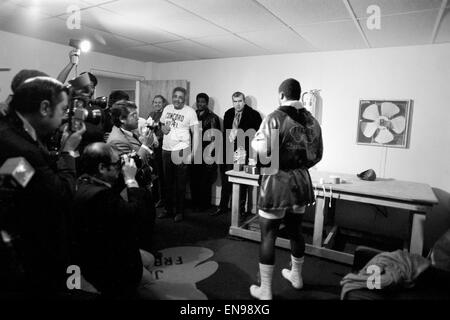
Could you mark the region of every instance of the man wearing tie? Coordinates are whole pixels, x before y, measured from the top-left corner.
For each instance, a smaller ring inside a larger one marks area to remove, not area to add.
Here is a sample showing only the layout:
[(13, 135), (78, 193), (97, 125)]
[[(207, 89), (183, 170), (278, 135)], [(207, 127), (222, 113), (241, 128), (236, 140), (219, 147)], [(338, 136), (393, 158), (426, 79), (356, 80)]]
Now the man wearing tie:
[(149, 212), (144, 216), (140, 217), (139, 229), (140, 247), (148, 250), (152, 241), (152, 231), (154, 224), (156, 213), (151, 192), (151, 168), (149, 162), (153, 152), (152, 149), (158, 146), (158, 141), (153, 131), (148, 130), (140, 137), (136, 135), (135, 131), (138, 127), (138, 120), (137, 107), (135, 102), (122, 100), (115, 103), (111, 109), (111, 117), (114, 125), (107, 140), (107, 144), (110, 145), (117, 157), (134, 153), (139, 157), (140, 163), (137, 180), (141, 186), (148, 190), (147, 194), (148, 200), (151, 203)]
[[(221, 167), (221, 176), (222, 182), (221, 199), (219, 207), (212, 215), (218, 215), (226, 213), (228, 209), (228, 205), (231, 192), (231, 183), (228, 182), (228, 178), (225, 172), (233, 168), (232, 157), (227, 150), (227, 144), (231, 143), (233, 147), (231, 151), (235, 151), (241, 146), (246, 152), (246, 162), (248, 161), (250, 146), (250, 142), (253, 138), (261, 123), (262, 119), (259, 113), (245, 103), (245, 95), (240, 92), (235, 92), (232, 96), (233, 107), (226, 111), (224, 117), (224, 138), (223, 159), (224, 163)], [(245, 213), (245, 207), (247, 191), (248, 191), (246, 186), (241, 186), (240, 200), (240, 210), (241, 214)], [(245, 134), (245, 139), (239, 139), (238, 134), (240, 132)]]
[(138, 120), (137, 107), (134, 102), (122, 100), (114, 104), (111, 110), (112, 121), (114, 125), (108, 138), (107, 142), (119, 156), (135, 151), (144, 162), (148, 160), (153, 152), (151, 149), (158, 146), (158, 141), (155, 135), (152, 131), (148, 131), (141, 137), (136, 135), (135, 131), (138, 127)]

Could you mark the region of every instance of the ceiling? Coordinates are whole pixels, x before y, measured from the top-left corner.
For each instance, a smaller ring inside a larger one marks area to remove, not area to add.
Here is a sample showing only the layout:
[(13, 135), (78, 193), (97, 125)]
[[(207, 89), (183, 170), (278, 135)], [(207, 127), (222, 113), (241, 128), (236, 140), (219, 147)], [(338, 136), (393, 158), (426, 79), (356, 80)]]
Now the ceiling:
[[(95, 51), (146, 62), (165, 62), (291, 53), (417, 45), (450, 42), (450, 0), (0, 0), (0, 30), (6, 31), (67, 45), (70, 38), (91, 40)], [(381, 29), (369, 30), (367, 8), (372, 5), (378, 5), (381, 13)], [(66, 23), (76, 21), (68, 10), (72, 4), (80, 8), (81, 29), (69, 29)]]

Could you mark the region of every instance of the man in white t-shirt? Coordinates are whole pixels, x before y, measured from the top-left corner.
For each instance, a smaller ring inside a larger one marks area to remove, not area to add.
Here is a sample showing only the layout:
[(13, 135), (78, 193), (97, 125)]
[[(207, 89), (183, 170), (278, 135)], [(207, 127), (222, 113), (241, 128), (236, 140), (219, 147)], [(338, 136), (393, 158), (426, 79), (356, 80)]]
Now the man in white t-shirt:
[[(166, 194), (166, 211), (157, 217), (162, 218), (173, 216), (175, 213), (174, 220), (177, 223), (183, 219), (184, 211), (184, 204), (188, 170), (188, 166), (191, 162), (193, 158), (193, 154), (191, 146), (191, 133), (193, 136), (193, 141), (198, 141), (199, 136), (197, 115), (193, 108), (184, 104), (186, 96), (186, 89), (178, 87), (173, 90), (172, 100), (172, 104), (165, 107), (160, 119), (161, 125), (161, 129), (164, 135), (162, 149), (163, 167), (165, 180)], [(177, 159), (184, 159), (181, 163)], [(194, 145), (195, 148), (199, 147)]]

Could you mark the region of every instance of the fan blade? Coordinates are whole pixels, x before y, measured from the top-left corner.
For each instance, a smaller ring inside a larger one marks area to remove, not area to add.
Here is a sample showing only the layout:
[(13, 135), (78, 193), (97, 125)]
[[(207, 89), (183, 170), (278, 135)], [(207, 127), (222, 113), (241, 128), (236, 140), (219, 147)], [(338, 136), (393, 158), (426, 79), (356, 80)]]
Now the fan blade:
[(375, 104), (373, 104), (369, 106), (364, 110), (362, 117), (368, 120), (376, 120), (380, 115), (379, 116), (378, 106)]
[(400, 110), (398, 106), (390, 102), (383, 102), (381, 105), (381, 111), (382, 115), (390, 119), (390, 118), (394, 116), (400, 112)]
[(369, 138), (373, 136), (378, 127), (376, 123), (377, 122), (362, 122), (361, 125), (361, 130), (365, 137)]
[(391, 120), (392, 129), (396, 134), (400, 134), (401, 133), (405, 130), (406, 126), (406, 119), (402, 115)]
[(375, 141), (378, 143), (385, 144), (391, 142), (394, 138), (393, 134), (387, 129), (380, 128), (380, 130), (376, 137), (375, 136)]

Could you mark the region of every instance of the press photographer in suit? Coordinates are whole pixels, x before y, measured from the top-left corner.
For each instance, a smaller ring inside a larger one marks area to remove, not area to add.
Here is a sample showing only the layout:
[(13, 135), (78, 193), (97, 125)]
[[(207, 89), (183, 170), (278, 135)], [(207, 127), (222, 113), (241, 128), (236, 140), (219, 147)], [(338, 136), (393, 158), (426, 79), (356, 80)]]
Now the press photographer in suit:
[(24, 189), (17, 190), (14, 203), (14, 210), (5, 213), (7, 217), (2, 217), (2, 221), (8, 221), (7, 225), (0, 226), (2, 230), (7, 231), (13, 240), (12, 244), (19, 257), (22, 271), (19, 277), (13, 279), (3, 274), (9, 286), (2, 281), (1, 291), (11, 293), (34, 295), (41, 297), (54, 296), (66, 289), (66, 270), (69, 265), (68, 259), (67, 218), (66, 214), (75, 189), (75, 160), (72, 156), (77, 148), (85, 131), (84, 124), (78, 132), (64, 134), (58, 158), (51, 157), (43, 142), (60, 126), (68, 105), (68, 94), (62, 83), (50, 77), (35, 77), (27, 80), (16, 90), (10, 104), (11, 109), (8, 115), (0, 120), (0, 164), (12, 157), (24, 157), (34, 169), (35, 173)]
[(148, 249), (152, 241), (151, 237), (156, 213), (153, 198), (151, 191), (152, 183), (152, 168), (150, 164), (153, 148), (158, 145), (158, 141), (153, 131), (147, 130), (143, 136), (139, 137), (134, 132), (138, 127), (138, 122), (137, 107), (134, 102), (121, 100), (115, 103), (111, 109), (111, 116), (114, 125), (107, 141), (117, 156), (128, 155), (134, 154), (138, 167), (137, 180), (141, 187), (147, 190), (147, 196), (152, 204), (146, 212), (142, 212), (141, 219), (139, 226), (139, 233), (141, 240), (141, 247)]
[[(110, 146), (104, 143), (93, 143), (85, 148), (81, 161), (82, 174), (78, 180), (78, 188), (74, 198), (73, 215), (73, 227), (74, 263), (80, 266), (82, 276), (106, 297), (122, 298), (139, 297), (152, 298), (149, 291), (152, 277), (146, 267), (150, 266), (154, 260), (153, 256), (147, 252), (140, 250), (138, 230), (141, 225), (141, 217), (147, 214), (152, 208), (153, 204), (148, 199), (147, 190), (140, 188), (135, 178), (137, 168), (133, 158), (124, 155), (121, 159)], [(127, 202), (121, 196), (119, 184), (126, 184)]]

